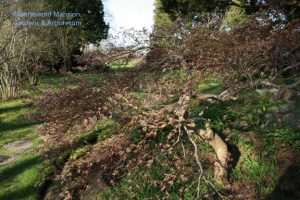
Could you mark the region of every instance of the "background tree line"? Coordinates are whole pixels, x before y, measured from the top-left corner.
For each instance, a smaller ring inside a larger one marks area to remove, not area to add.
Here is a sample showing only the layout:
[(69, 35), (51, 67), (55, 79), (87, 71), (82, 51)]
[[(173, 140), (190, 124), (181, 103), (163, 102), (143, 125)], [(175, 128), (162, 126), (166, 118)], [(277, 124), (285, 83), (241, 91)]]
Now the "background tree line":
[(155, 0), (155, 27), (162, 27), (175, 21), (182, 20), (192, 23), (197, 23), (208, 24), (213, 20), (221, 21), (222, 26), (226, 28), (239, 28), (249, 23), (251, 18), (256, 17), (256, 19), (271, 20), (274, 26), (279, 25), (286, 24), (292, 21), (299, 19), (300, 15), (300, 3), (296, 0), (285, 0), (281, 1), (273, 0), (227, 0), (223, 1), (217, 0), (193, 0), (189, 1), (183, 0)]
[[(107, 37), (109, 25), (104, 22), (104, 14), (102, 0), (87, 1), (89, 0), (78, 0), (74, 1), (68, 0), (61, 1), (57, 0), (25, 0), (23, 1), (3, 1), (0, 5), (0, 95), (0, 99), (6, 99), (18, 96), (21, 83), (28, 82), (31, 84), (36, 84), (41, 71), (46, 69), (43, 67), (54, 68), (57, 70), (70, 71), (73, 65), (73, 59), (75, 55), (79, 55), (86, 46), (91, 43), (97, 44), (103, 39)], [(77, 18), (63, 18), (65, 19), (54, 18), (48, 20), (60, 20), (71, 21), (79, 20), (83, 26), (53, 27), (38, 27), (14, 26), (14, 22), (19, 21), (26, 21), (45, 20), (45, 18), (18, 18), (13, 16), (13, 12), (17, 10), (27, 12), (54, 12), (52, 11), (78, 13), (82, 15)]]
[(148, 56), (151, 61), (158, 62), (167, 66), (188, 66), (191, 68), (202, 68), (214, 66), (219, 66), (229, 71), (234, 66), (236, 72), (245, 74), (249, 77), (260, 73), (265, 75), (272, 76), (279, 73), (286, 68), (296, 70), (299, 66), (299, 24), (300, 2), (293, 0), (275, 1), (277, 0), (233, 0), (219, 1), (193, 0), (189, 1), (181, 0), (155, 0), (154, 32), (152, 38), (152, 50)]

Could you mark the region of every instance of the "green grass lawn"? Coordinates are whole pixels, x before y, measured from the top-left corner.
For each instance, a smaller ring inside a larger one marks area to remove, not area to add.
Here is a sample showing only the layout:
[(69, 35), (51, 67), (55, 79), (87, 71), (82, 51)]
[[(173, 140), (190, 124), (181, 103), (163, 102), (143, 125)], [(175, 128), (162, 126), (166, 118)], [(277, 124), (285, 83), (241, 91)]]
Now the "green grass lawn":
[[(41, 172), (43, 175), (43, 163), (38, 152), (37, 147), (42, 142), (38, 139), (36, 129), (38, 123), (34, 121), (26, 119), (25, 115), (34, 111), (32, 105), (26, 102), (24, 98), (22, 99), (18, 99), (0, 102), (0, 155), (17, 155), (17, 160), (7, 165), (0, 166), (0, 200), (38, 199), (38, 188), (35, 187)], [(76, 88), (77, 78), (80, 78), (93, 83), (101, 81), (103, 75), (99, 74), (94, 74), (76, 73), (69, 76), (62, 76), (58, 75), (48, 76), (43, 76), (40, 81), (38, 88), (42, 90), (57, 90), (65, 86), (69, 88)], [(21, 140), (26, 139), (33, 141), (34, 145), (34, 149), (24, 153), (16, 154), (3, 148), (4, 145), (12, 142)], [(32, 91), (24, 91), (24, 94), (31, 95), (35, 95)]]
[[(42, 162), (36, 149), (34, 149), (24, 153), (16, 154), (17, 160), (7, 165), (0, 166), (0, 200), (34, 199), (38, 199), (38, 191), (35, 186), (39, 174), (39, 170), (42, 166)], [(23, 139), (29, 139), (33, 141), (34, 147), (37, 147), (40, 142), (37, 138), (35, 130), (37, 123), (33, 121), (26, 120), (23, 115), (27, 112), (30, 112), (32, 109), (30, 104), (24, 103), (22, 99), (19, 99), (2, 102), (0, 102), (0, 154), (5, 155), (12, 155), (13, 153), (3, 148), (5, 144)]]
[(36, 137), (34, 129), (37, 123), (33, 121), (26, 120), (23, 116), (26, 112), (30, 112), (32, 109), (30, 104), (24, 103), (22, 99), (17, 99), (19, 100), (14, 100), (3, 102), (0, 103), (0, 125), (1, 129), (0, 142), (0, 147), (7, 143), (26, 138), (31, 139), (37, 138)]
[(126, 66), (124, 62), (116, 62), (111, 64), (110, 67), (113, 70), (122, 70), (120, 71), (124, 70), (129, 69), (136, 67), (139, 62), (141, 62), (141, 59), (132, 59), (134, 60), (130, 60), (127, 64)]
[(42, 90), (46, 90), (45, 89), (49, 90), (56, 91), (62, 88), (62, 87), (66, 87), (70, 89), (75, 89), (78, 85), (78, 80), (82, 80), (86, 81), (90, 83), (100, 83), (105, 77), (106, 79), (107, 74), (103, 75), (104, 74), (99, 74), (81, 73), (75, 73), (73, 74), (68, 76), (54, 75), (46, 75), (42, 76), (40, 81), (37, 87)]
[(39, 157), (37, 153), (33, 152), (29, 153), (30, 152), (20, 155), (18, 161), (8, 165), (0, 167), (0, 200), (8, 200), (29, 199), (31, 200), (38, 199), (38, 190), (35, 186), (37, 181), (40, 169), (42, 165), (42, 162)]

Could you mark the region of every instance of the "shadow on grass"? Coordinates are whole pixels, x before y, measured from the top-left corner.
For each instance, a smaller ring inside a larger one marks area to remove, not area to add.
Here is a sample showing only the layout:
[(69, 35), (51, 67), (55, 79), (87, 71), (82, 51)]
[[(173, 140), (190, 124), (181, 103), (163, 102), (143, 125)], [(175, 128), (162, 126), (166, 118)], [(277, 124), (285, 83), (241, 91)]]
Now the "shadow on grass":
[(110, 72), (113, 73), (120, 72), (124, 72), (132, 70), (132, 68), (124, 67), (116, 67), (114, 68), (110, 68)]
[[(4, 183), (12, 181), (12, 179), (16, 178), (18, 175), (32, 167), (41, 163), (41, 158), (40, 160), (39, 156), (34, 156), (34, 157), (27, 159), (24, 160), (16, 163), (11, 166), (7, 166), (7, 167), (0, 171), (0, 185), (4, 184)], [(1, 196), (0, 199), (2, 199)]]
[(12, 166), (7, 166), (3, 169), (0, 172), (0, 183), (1, 189), (5, 189), (6, 190), (0, 192), (0, 199), (2, 200), (23, 199), (37, 199), (38, 189), (35, 187), (34, 183), (29, 182), (21, 183), (16, 182), (16, 180), (20, 178), (19, 176), (23, 176), (22, 175), (26, 170), (34, 168), (37, 165), (41, 163), (39, 156), (34, 156), (11, 165)]
[(22, 123), (18, 122), (6, 123), (8, 122), (1, 122), (0, 120), (0, 124), (1, 132), (8, 131), (13, 131), (26, 128), (32, 126), (39, 124), (39, 122), (26, 122)]
[(27, 104), (23, 105), (24, 104), (20, 105), (7, 107), (4, 107), (0, 108), (0, 114), (8, 113), (13, 112), (19, 112), (24, 109), (29, 108), (33, 105), (29, 104)]
[(19, 200), (32, 199), (36, 199), (37, 197), (37, 189), (33, 186), (35, 185), (30, 185), (23, 187), (6, 193), (1, 195), (0, 194), (0, 199), (3, 200)]
[[(8, 122), (5, 122), (0, 119), (0, 130), (1, 132), (10, 131), (14, 131), (19, 130), (32, 126), (39, 124), (39, 122), (29, 121), (19, 116), (22, 110), (32, 107), (32, 105), (30, 104), (24, 104), (26, 105), (21, 104), (23, 105), (19, 105), (8, 107), (4, 107), (0, 108), (0, 114), (4, 115), (0, 117), (5, 118), (5, 116), (16, 115), (17, 117), (17, 118)], [(1, 134), (0, 137), (1, 139)]]
[(286, 169), (284, 174), (280, 177), (274, 190), (269, 196), (267, 196), (265, 200), (293, 200), (300, 199), (300, 163), (294, 163)]
[(233, 172), (232, 171), (232, 169), (234, 169), (238, 163), (239, 159), (240, 161), (241, 153), (237, 145), (232, 144), (228, 144), (228, 148), (231, 155), (232, 160), (229, 162), (231, 167), (230, 166), (229, 173)]

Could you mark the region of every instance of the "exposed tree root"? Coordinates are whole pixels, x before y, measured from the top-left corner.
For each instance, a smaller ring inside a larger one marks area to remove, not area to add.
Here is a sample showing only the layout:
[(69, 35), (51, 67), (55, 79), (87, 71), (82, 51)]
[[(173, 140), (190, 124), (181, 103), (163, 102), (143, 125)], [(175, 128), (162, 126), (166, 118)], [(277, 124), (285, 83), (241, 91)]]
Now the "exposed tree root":
[(209, 125), (209, 123), (206, 123), (206, 130), (201, 129), (199, 133), (200, 137), (205, 141), (206, 141), (211, 145), (215, 152), (216, 153), (217, 159), (214, 164), (214, 175), (216, 182), (222, 185), (228, 185), (228, 171), (227, 173), (228, 167), (229, 154), (227, 145), (219, 135), (213, 132)]
[[(192, 134), (195, 131), (188, 128), (193, 128), (196, 126), (192, 126), (196, 124), (189, 124), (184, 126), (184, 128), (187, 134), (189, 139), (193, 145), (194, 147), (194, 156), (196, 160), (197, 164), (199, 168), (199, 174), (197, 190), (197, 195), (196, 199), (200, 199), (200, 187), (201, 179), (202, 179), (214, 189), (221, 199), (223, 199), (223, 197), (210, 181), (204, 176), (203, 172), (203, 168), (198, 155), (198, 148), (196, 143), (192, 138)], [(227, 167), (226, 169), (220, 164), (219, 160), (215, 162), (215, 178), (218, 183), (223, 185), (227, 185), (228, 184), (227, 177)], [(222, 140), (218, 135), (212, 139), (214, 144), (209, 143), (214, 147), (215, 146), (219, 147), (218, 145), (219, 141), (217, 140), (221, 139)], [(219, 149), (221, 153), (219, 153), (220, 157), (224, 156), (224, 151), (220, 148)], [(227, 165), (227, 161), (228, 159), (226, 158), (225, 162), (222, 162)], [(213, 133), (211, 129), (210, 129), (209, 133)], [(227, 147), (226, 144), (222, 141), (225, 145), (227, 151)], [(203, 133), (204, 129), (199, 131)], [(216, 149), (218, 149), (219, 148), (214, 148), (217, 153)], [(218, 159), (220, 158), (217, 155)], [(219, 138), (217, 139), (214, 138)]]
[[(199, 167), (199, 173), (197, 195), (197, 200), (200, 196), (200, 182), (202, 178), (213, 187), (217, 191), (209, 181), (203, 175), (203, 170), (202, 165), (198, 156), (198, 150), (197, 145), (193, 139), (191, 134), (198, 134), (202, 139), (210, 144), (216, 153), (217, 159), (214, 164), (214, 176), (217, 183), (224, 186), (228, 185), (228, 163), (229, 157), (228, 148), (226, 144), (220, 136), (212, 131), (208, 122), (205, 125), (205, 130), (201, 129), (197, 129), (194, 121), (189, 122), (189, 120), (185, 119), (188, 107), (188, 103), (191, 97), (187, 94), (183, 94), (180, 98), (178, 102), (179, 109), (174, 112), (178, 117), (178, 121), (181, 123), (180, 127), (184, 129), (194, 147), (194, 156)], [(223, 97), (227, 98), (225, 93), (220, 97), (213, 97), (214, 99), (223, 100), (222, 96)], [(177, 144), (181, 136), (181, 132), (179, 127), (179, 136), (176, 142)], [(206, 98), (212, 98), (210, 97), (203, 97)]]

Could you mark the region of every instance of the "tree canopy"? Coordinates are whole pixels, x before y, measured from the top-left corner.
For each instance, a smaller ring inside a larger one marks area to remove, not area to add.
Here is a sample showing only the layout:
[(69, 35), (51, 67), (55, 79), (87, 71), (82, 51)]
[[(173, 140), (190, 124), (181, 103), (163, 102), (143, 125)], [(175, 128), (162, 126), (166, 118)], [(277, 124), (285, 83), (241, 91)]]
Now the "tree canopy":
[[(104, 15), (103, 4), (101, 0), (90, 1), (88, 0), (74, 0), (76, 1), (68, 0), (61, 1), (59, 0), (45, 0), (46, 5), (47, 4), (46, 8), (52, 11), (56, 11), (70, 13), (80, 13), (80, 16), (72, 17), (72, 21), (77, 20), (81, 22), (81, 26), (76, 26), (62, 27), (59, 29), (54, 30), (54, 34), (53, 37), (60, 41), (57, 44), (62, 52), (63, 58), (62, 58), (64, 65), (64, 70), (69, 71), (72, 66), (72, 58), (75, 54), (80, 52), (80, 47), (84, 47), (90, 43), (99, 43), (103, 39), (107, 37), (109, 26), (105, 23), (104, 19)], [(48, 36), (51, 38), (53, 36)]]
[(283, 13), (287, 16), (288, 20), (292, 20), (294, 18), (299, 18), (300, 9), (300, 5), (299, 1), (291, 0), (284, 0), (280, 1), (276, 0), (263, 0), (265, 1), (257, 0), (189, 0), (191, 1), (183, 0), (161, 0), (161, 9), (167, 13), (168, 13), (170, 17), (174, 20), (179, 17), (189, 18), (193, 18), (196, 14), (203, 14), (211, 12), (225, 13), (230, 6), (236, 6), (245, 9), (246, 14), (252, 14), (259, 11), (264, 10), (277, 10)]
[(80, 17), (77, 17), (77, 20), (81, 20), (82, 26), (76, 27), (72, 27), (72, 29), (75, 29), (78, 36), (82, 42), (97, 43), (106, 38), (108, 32), (109, 26), (105, 23), (104, 19), (104, 15), (103, 4), (101, 0), (96, 0), (92, 1), (88, 0), (63, 0), (65, 1), (57, 0), (45, 0), (50, 4), (50, 8), (54, 11), (62, 11), (67, 12), (80, 13)]

